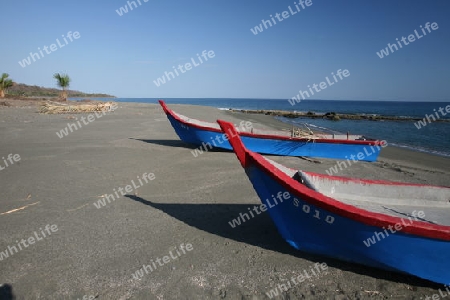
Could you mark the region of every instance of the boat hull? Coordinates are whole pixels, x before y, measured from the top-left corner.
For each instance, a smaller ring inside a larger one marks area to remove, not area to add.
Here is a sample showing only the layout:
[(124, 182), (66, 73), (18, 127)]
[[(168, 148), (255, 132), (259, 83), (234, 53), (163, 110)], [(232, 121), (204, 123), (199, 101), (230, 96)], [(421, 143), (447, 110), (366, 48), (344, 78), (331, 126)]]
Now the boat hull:
[[(269, 213), (279, 232), (288, 243), (299, 250), (378, 268), (410, 274), (425, 279), (439, 283), (446, 284), (450, 283), (450, 242), (398, 232), (393, 233), (376, 226), (370, 226), (348, 218), (340, 216), (325, 209), (319, 208), (291, 192), (259, 169), (253, 166), (245, 169), (247, 174), (262, 203), (266, 205)], [(281, 201), (277, 197), (281, 191), (281, 194), (288, 192), (291, 198)], [(407, 226), (409, 221), (402, 221), (402, 226)], [(368, 242), (370, 238), (374, 243)]]

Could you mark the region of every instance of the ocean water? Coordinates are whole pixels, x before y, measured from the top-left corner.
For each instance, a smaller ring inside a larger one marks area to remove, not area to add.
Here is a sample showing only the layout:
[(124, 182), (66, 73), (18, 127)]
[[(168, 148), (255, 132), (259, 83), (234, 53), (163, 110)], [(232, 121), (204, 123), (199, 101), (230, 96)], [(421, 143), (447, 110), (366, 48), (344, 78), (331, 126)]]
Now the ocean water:
[[(434, 114), (440, 107), (444, 108), (445, 116), (438, 112), (440, 118), (450, 119), (450, 113), (445, 113), (445, 108), (450, 102), (431, 102), (349, 101), (327, 100), (303, 100), (293, 106), (285, 99), (235, 99), (223, 98), (201, 99), (179, 98), (167, 98), (163, 100), (168, 104), (186, 104), (208, 106), (224, 109), (278, 110), (324, 113), (328, 112), (347, 113), (423, 118), (427, 115)], [(416, 121), (384, 121), (350, 120), (333, 121), (321, 119), (298, 118), (292, 119), (275, 117), (283, 122), (300, 125), (305, 124), (312, 129), (343, 133), (360, 134), (368, 137), (386, 140), (390, 146), (402, 147), (443, 156), (450, 157), (450, 122), (432, 122), (418, 129), (415, 125)], [(126, 102), (157, 103), (158, 99), (142, 98), (116, 98), (115, 101)]]

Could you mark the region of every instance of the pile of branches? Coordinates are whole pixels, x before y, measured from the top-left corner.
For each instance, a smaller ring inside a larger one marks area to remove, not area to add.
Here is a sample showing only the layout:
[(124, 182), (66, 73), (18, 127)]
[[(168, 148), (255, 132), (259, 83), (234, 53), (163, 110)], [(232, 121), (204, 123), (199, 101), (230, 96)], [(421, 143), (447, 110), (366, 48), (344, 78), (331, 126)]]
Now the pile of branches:
[(114, 102), (103, 102), (86, 104), (80, 103), (68, 104), (50, 101), (49, 101), (41, 105), (39, 112), (46, 114), (54, 114), (77, 113), (95, 112), (108, 111), (113, 111), (112, 107), (118, 105)]

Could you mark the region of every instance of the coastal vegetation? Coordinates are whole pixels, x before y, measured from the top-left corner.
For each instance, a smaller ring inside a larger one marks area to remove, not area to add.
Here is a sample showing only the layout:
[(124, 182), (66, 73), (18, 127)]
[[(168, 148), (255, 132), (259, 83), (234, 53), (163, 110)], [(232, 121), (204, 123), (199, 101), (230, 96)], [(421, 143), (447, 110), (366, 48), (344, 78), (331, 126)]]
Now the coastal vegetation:
[(9, 75), (10, 74), (5, 73), (4, 72), (0, 78), (0, 98), (4, 98), (5, 96), (6, 91), (10, 88), (14, 86), (14, 82), (10, 79), (8, 79)]
[(55, 73), (53, 76), (57, 81), (57, 85), (62, 88), (62, 90), (60, 96), (61, 100), (67, 101), (67, 94), (66, 90), (70, 85), (70, 81), (71, 81), (70, 77), (66, 74)]

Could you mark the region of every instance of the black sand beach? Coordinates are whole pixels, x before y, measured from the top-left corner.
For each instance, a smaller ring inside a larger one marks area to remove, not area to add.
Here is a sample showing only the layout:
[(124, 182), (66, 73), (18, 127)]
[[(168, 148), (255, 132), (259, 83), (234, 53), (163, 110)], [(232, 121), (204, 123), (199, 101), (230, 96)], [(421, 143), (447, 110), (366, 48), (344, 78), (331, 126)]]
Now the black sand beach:
[[(0, 226), (1, 230), (0, 253), (7, 251), (8, 257), (3, 256), (0, 265), (0, 299), (46, 299), (269, 299), (266, 293), (320, 263), (326, 263), (327, 269), (289, 289), (280, 299), (425, 299), (445, 288), (411, 276), (378, 270), (296, 251), (281, 238), (267, 214), (262, 214), (235, 228), (227, 223), (260, 201), (233, 153), (222, 151), (210, 151), (194, 157), (191, 151), (195, 148), (180, 141), (159, 106), (150, 104), (120, 103), (117, 110), (102, 116), (61, 138), (55, 133), (88, 114), (45, 115), (36, 113), (36, 107), (0, 107), (0, 156), (7, 158), (8, 154), (20, 154), (20, 160), (0, 171)], [(450, 159), (389, 147), (382, 150), (378, 163), (361, 162), (341, 171), (338, 175), (439, 185), (450, 185)], [(207, 107), (172, 105), (173, 110), (191, 117), (211, 121), (221, 118), (237, 123), (241, 120), (250, 120), (257, 128), (289, 128), (269, 116), (232, 113)], [(335, 164), (335, 160), (319, 159), (320, 164), (298, 158), (271, 156), (274, 160), (295, 168), (323, 173)], [(128, 185), (133, 186), (132, 191), (104, 206), (96, 202)], [(18, 243), (36, 235), (41, 238), (25, 247), (23, 242), (20, 251)], [(49, 234), (45, 229), (46, 225), (57, 225), (57, 230)], [(141, 270), (142, 277), (137, 273), (144, 265), (153, 266), (153, 270)], [(154, 180), (147, 176), (154, 173)]]

